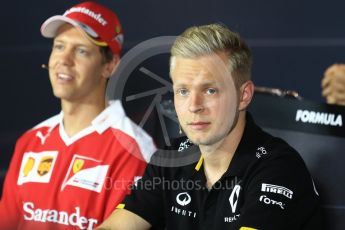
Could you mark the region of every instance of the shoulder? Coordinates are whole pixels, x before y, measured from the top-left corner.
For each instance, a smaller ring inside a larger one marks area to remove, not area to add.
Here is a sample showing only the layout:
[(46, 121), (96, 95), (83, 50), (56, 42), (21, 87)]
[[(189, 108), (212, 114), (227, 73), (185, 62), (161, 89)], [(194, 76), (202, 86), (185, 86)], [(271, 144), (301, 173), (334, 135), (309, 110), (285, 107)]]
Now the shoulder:
[(134, 141), (138, 146), (142, 154), (146, 161), (149, 161), (152, 155), (156, 150), (154, 142), (151, 136), (141, 127), (134, 122), (126, 115), (121, 103), (118, 99), (114, 101), (110, 101), (110, 105), (104, 112), (108, 115), (106, 119), (108, 120), (107, 122), (112, 129), (115, 134), (120, 134), (120, 135), (124, 134), (125, 136), (129, 137), (127, 141)]
[(152, 157), (150, 163), (147, 168), (147, 170), (151, 176), (163, 177), (164, 179), (171, 180), (178, 180), (182, 178), (188, 178), (195, 173), (197, 165), (201, 158), (201, 154), (198, 146), (193, 144), (187, 137), (182, 137), (177, 139), (172, 140), (172, 145), (163, 149), (158, 149)]
[(30, 130), (35, 130), (46, 127), (48, 128), (55, 127), (57, 125), (58, 125), (61, 120), (61, 118), (62, 114), (60, 113), (58, 114), (57, 114), (39, 123)]
[(298, 196), (303, 196), (303, 194), (313, 194), (312, 197), (316, 197), (317, 193), (311, 175), (304, 161), (298, 152), (283, 140), (279, 138), (274, 137), (257, 149), (255, 156), (256, 159), (252, 161), (252, 164), (248, 167), (244, 177), (248, 188), (253, 187), (262, 191), (266, 189), (288, 188), (287, 190)]
[(233, 158), (234, 164), (229, 169), (239, 169), (238, 174), (243, 180), (245, 187), (257, 189), (261, 189), (262, 184), (269, 184), (278, 185), (293, 189), (298, 193), (302, 193), (308, 190), (310, 194), (314, 189), (312, 179), (306, 164), (298, 152), (294, 148), (281, 138), (273, 136), (263, 130), (252, 122), (247, 122), (248, 126), (247, 126), (237, 152)]
[(268, 133), (264, 131), (251, 120), (248, 120), (241, 142), (239, 146), (238, 151), (241, 155), (246, 155), (246, 157), (242, 157), (249, 163), (258, 166), (262, 165), (263, 167), (267, 164), (271, 164), (272, 163), (276, 164), (289, 165), (298, 165), (299, 167), (306, 168), (303, 160), (299, 153), (289, 144), (284, 140), (278, 137), (273, 136)]
[(276, 137), (272, 137), (265, 143), (260, 147), (257, 148), (255, 156), (257, 162), (264, 165), (267, 164), (273, 164), (271, 163), (278, 164), (284, 166), (284, 168), (288, 166), (290, 167), (294, 166), (298, 169), (306, 170), (306, 166), (303, 159), (300, 155), (294, 148), (281, 138)]
[(38, 136), (43, 135), (48, 132), (49, 132), (59, 124), (61, 119), (62, 113), (55, 115), (39, 123), (33, 127), (22, 134), (19, 138), (17, 142), (19, 142), (25, 140), (29, 140), (34, 136)]

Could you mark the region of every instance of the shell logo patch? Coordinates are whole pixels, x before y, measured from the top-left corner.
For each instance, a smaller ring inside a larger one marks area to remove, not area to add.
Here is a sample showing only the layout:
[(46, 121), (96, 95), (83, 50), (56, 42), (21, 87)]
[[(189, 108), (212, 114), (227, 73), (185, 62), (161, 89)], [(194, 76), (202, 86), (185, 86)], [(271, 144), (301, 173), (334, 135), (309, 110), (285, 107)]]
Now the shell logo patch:
[(21, 164), (21, 166), (17, 182), (18, 186), (29, 182), (44, 183), (49, 183), (55, 163), (58, 155), (58, 151), (46, 151), (42, 152), (28, 152), (24, 153)]
[(28, 158), (26, 162), (23, 170), (23, 176), (25, 177), (29, 176), (28, 175), (31, 171), (35, 163), (35, 159), (31, 157)]

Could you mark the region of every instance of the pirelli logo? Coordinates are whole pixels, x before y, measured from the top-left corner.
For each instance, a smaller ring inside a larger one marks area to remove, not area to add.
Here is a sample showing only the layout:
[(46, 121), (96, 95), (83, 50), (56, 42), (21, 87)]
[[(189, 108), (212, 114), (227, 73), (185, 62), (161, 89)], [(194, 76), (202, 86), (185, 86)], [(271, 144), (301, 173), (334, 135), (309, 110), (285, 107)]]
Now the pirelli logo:
[(292, 199), (293, 191), (285, 187), (271, 184), (262, 183), (261, 190), (263, 192), (267, 192), (272, 193), (281, 194), (285, 196), (290, 199)]

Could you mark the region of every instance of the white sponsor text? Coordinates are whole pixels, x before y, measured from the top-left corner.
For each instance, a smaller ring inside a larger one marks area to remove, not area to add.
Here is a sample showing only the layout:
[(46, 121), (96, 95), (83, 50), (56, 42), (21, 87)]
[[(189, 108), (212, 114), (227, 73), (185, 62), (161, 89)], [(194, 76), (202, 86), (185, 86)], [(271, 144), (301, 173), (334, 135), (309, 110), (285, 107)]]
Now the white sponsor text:
[(336, 115), (331, 113), (317, 112), (305, 110), (297, 110), (295, 119), (297, 122), (300, 121), (304, 123), (308, 123), (325, 125), (336, 126), (342, 127), (343, 121), (342, 123), (342, 118), (341, 114)]
[(75, 207), (75, 212), (70, 214), (64, 211), (60, 211), (52, 209), (42, 209), (36, 208), (32, 202), (25, 202), (23, 205), (24, 215), (24, 219), (28, 221), (45, 222), (57, 223), (63, 225), (67, 225), (76, 226), (82, 229), (93, 229), (94, 225), (97, 224), (98, 220), (93, 218), (88, 218), (84, 216), (80, 216), (80, 207)]
[(279, 194), (281, 194), (285, 196), (290, 199), (292, 199), (293, 191), (285, 187), (271, 184), (262, 183), (261, 190), (261, 191), (266, 192), (274, 193)]
[(264, 195), (261, 195), (259, 199), (260, 202), (263, 202), (268, 205), (277, 205), (282, 209), (284, 209), (284, 205), (286, 205), (284, 203), (273, 200)]

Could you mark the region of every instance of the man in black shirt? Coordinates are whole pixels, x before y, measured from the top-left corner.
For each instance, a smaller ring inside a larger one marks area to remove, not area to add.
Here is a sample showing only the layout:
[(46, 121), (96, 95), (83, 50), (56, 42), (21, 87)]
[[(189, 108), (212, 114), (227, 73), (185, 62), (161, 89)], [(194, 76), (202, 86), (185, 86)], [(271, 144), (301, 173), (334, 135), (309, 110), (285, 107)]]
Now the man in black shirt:
[[(162, 151), (155, 154), (143, 177), (107, 221), (101, 225), (99, 229), (148, 229), (152, 227), (156, 229), (227, 229), (232, 230), (269, 229), (322, 229), (319, 208), (318, 194), (305, 164), (297, 152), (281, 139), (273, 137), (256, 126), (250, 114), (246, 114), (246, 108), (250, 104), (254, 91), (254, 85), (250, 79), (251, 55), (249, 48), (237, 33), (231, 31), (223, 25), (213, 24), (190, 28), (177, 38), (171, 49), (170, 72), (173, 83), (175, 107), (181, 127), (189, 139), (181, 144), (178, 152), (170, 152)], [(182, 156), (189, 160), (183, 165), (175, 165), (172, 161)], [(186, 142), (195, 144), (190, 146)]]

